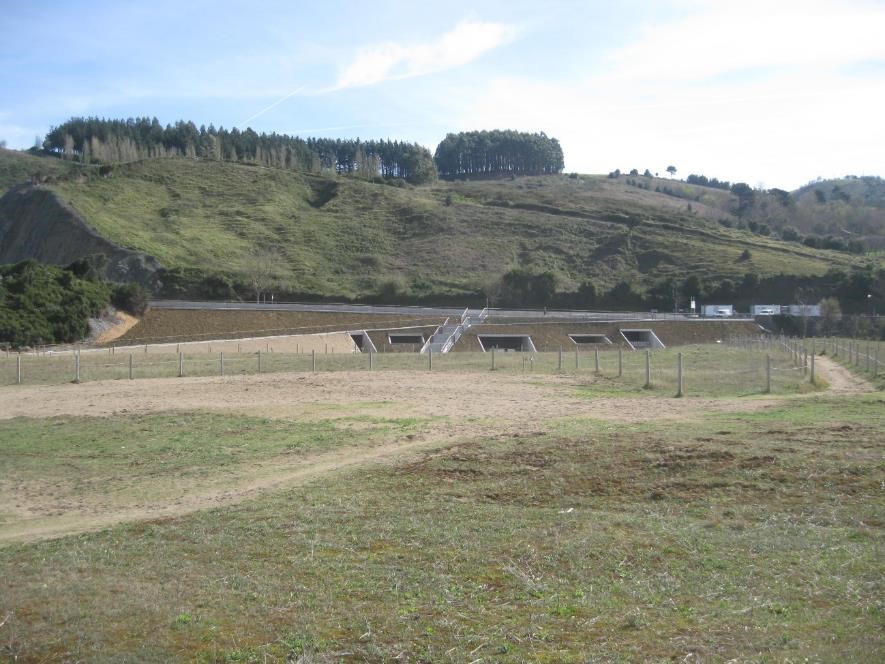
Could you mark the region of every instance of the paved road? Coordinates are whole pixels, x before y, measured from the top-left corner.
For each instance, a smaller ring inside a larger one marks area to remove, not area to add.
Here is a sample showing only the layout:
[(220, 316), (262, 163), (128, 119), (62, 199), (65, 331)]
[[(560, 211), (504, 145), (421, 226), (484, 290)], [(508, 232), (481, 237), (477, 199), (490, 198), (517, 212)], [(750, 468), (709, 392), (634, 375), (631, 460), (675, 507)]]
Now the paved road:
[[(290, 303), (276, 302), (272, 303), (154, 300), (150, 306), (160, 309), (232, 310), (328, 312), (406, 315), (410, 316), (445, 317), (460, 316), (464, 312), (463, 308), (424, 307), (412, 306), (339, 304), (335, 303)], [(680, 314), (641, 312), (603, 312), (595, 311), (516, 309), (488, 309), (489, 317), (572, 319), (608, 321), (617, 320), (700, 320)], [(741, 318), (731, 318), (728, 320), (745, 320)], [(480, 309), (470, 310), (477, 313)]]

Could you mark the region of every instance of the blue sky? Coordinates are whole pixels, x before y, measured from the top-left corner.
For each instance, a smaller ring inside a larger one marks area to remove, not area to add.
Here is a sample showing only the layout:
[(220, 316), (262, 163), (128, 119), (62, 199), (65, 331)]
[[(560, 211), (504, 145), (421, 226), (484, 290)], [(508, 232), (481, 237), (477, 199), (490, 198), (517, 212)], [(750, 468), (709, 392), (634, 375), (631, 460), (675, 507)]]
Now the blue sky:
[(25, 148), (71, 116), (127, 117), (156, 115), (164, 125), (182, 118), (203, 124), (301, 135), (401, 139), (420, 142), (433, 150), (448, 131), (501, 128), (544, 132), (561, 139), (568, 171), (595, 173), (636, 168), (662, 172), (672, 163), (681, 177), (693, 172), (767, 187), (796, 188), (816, 177), (885, 173), (885, 3), (865, 1), (700, 2), (688, 0), (648, 2), (479, 2), (253, 2), (199, 1), (112, 2), (0, 0), (0, 137), (10, 148)]

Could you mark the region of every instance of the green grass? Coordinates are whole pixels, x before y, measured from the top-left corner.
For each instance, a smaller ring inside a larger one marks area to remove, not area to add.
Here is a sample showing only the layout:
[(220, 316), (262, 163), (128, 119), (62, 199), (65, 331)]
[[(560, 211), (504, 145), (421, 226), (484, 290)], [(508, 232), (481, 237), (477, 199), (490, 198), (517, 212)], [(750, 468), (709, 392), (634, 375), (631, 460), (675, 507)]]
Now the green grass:
[[(0, 455), (5, 475), (15, 478), (13, 492), (8, 482), (0, 486), (3, 503), (10, 507), (38, 495), (62, 512), (73, 507), (87, 510), (112, 506), (122, 509), (133, 506), (170, 503), (185, 497), (191, 490), (227, 486), (234, 488), (243, 478), (261, 472), (266, 474), (309, 455), (346, 446), (374, 444), (398, 436), (411, 435), (420, 430), (426, 421), (413, 418), (384, 418), (383, 407), (373, 406), (376, 416), (358, 415), (341, 416), (332, 412), (322, 412), (304, 422), (196, 412), (188, 413), (137, 415), (129, 417), (58, 417), (35, 420), (24, 418), (0, 420), (0, 440), (4, 441)], [(22, 518), (0, 515), (0, 523), (18, 524)]]
[(36, 176), (40, 179), (47, 177), (52, 178), (69, 178), (84, 170), (79, 164), (54, 158), (41, 158), (19, 151), (0, 149), (0, 195), (6, 192), (6, 190), (14, 186), (30, 182), (32, 177)]
[(3, 654), (11, 660), (270, 662), (397, 661), (449, 662), (722, 661), (875, 661), (882, 651), (881, 561), (884, 426), (880, 394), (847, 398), (818, 396), (750, 413), (725, 413), (691, 422), (608, 428), (593, 420), (565, 421), (519, 437), (471, 440), (395, 467), (370, 469), (226, 508), (113, 528), (99, 533), (0, 549), (0, 595), (7, 621), (0, 631)]
[[(809, 383), (810, 376), (795, 367), (788, 356), (776, 348), (747, 350), (720, 345), (697, 345), (654, 351), (651, 355), (651, 385), (646, 387), (645, 352), (623, 352), (620, 377), (617, 350), (601, 350), (598, 374), (594, 352), (562, 352), (557, 352), (521, 353), (459, 352), (432, 357), (432, 371), (442, 373), (453, 371), (487, 374), (493, 371), (527, 376), (557, 374), (572, 375), (582, 379), (581, 393), (589, 397), (600, 395), (622, 395), (673, 396), (677, 389), (677, 356), (683, 354), (684, 395), (714, 397), (760, 394), (766, 389), (765, 355), (770, 354), (772, 361), (772, 393), (783, 394), (814, 390)], [(76, 359), (71, 355), (22, 356), (22, 384), (70, 383), (76, 377)], [(107, 352), (81, 354), (80, 382), (99, 380), (128, 380), (130, 354), (121, 349), (113, 355)], [(179, 366), (176, 353), (133, 352), (133, 379), (177, 377)], [(431, 357), (415, 353), (374, 353), (371, 359), (373, 371), (431, 371)], [(260, 354), (262, 373), (313, 371), (313, 357), (309, 354), (269, 352)], [(316, 371), (369, 371), (369, 355), (360, 354), (316, 354)], [(221, 369), (220, 353), (184, 354), (183, 365), (184, 376), (219, 376)], [(224, 375), (230, 379), (258, 373), (258, 355), (254, 353), (224, 354)], [(16, 379), (16, 355), (0, 359), (0, 385), (14, 386)]]
[[(380, 282), (396, 275), (399, 289), (414, 296), (475, 294), (515, 266), (556, 272), (560, 290), (572, 290), (585, 280), (593, 280), (599, 288), (607, 288), (624, 279), (645, 285), (665, 276), (741, 277), (748, 271), (763, 277), (777, 274), (818, 275), (835, 266), (850, 267), (851, 257), (724, 228), (715, 222), (723, 211), (711, 208), (703, 214), (687, 214), (684, 201), (628, 187), (622, 182), (593, 178), (543, 177), (485, 182), (459, 182), (402, 188), (370, 183), (355, 178), (315, 175), (239, 164), (171, 159), (118, 166), (110, 177), (59, 181), (54, 188), (104, 236), (119, 244), (156, 256), (166, 266), (225, 272), (247, 283), (257, 252), (270, 256), (271, 270), (282, 288), (328, 296), (361, 296), (377, 293)], [(317, 208), (315, 190), (332, 185), (335, 196)], [(628, 239), (624, 215), (644, 219)], [(739, 260), (746, 248), (751, 249), (752, 260)]]

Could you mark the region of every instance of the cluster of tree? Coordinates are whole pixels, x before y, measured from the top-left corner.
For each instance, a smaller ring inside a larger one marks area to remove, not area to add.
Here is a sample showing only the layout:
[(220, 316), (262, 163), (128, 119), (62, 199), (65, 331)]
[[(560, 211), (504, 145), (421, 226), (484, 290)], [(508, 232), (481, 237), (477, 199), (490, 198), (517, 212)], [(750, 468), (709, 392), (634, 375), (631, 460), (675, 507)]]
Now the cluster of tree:
[(512, 131), (483, 131), (463, 132), (456, 134), (448, 134), (436, 149), (434, 158), (439, 175), (447, 178), (508, 175), (535, 175), (560, 173), (564, 167), (564, 159), (562, 149), (557, 139), (548, 137), (543, 133), (528, 133)]
[[(608, 173), (608, 177), (612, 179), (616, 179), (622, 175), (620, 169), (616, 169)], [(645, 169), (642, 176), (648, 178), (654, 177), (649, 169)], [(630, 176), (639, 176), (639, 172), (637, 168), (632, 168), (629, 173)]]
[(731, 183), (727, 181), (721, 181), (716, 178), (708, 178), (703, 175), (691, 174), (686, 177), (686, 183), (706, 187), (719, 189), (727, 191), (731, 189)]
[(138, 315), (143, 313), (147, 305), (147, 294), (139, 284), (109, 284), (99, 279), (99, 263), (89, 259), (80, 260), (65, 268), (53, 265), (46, 265), (30, 259), (13, 265), (0, 265), (0, 346), (18, 347), (57, 343), (69, 343), (83, 339), (89, 333), (89, 319), (99, 315), (109, 303), (122, 310)]
[(885, 269), (867, 265), (848, 272), (836, 269), (817, 276), (778, 275), (762, 278), (750, 271), (738, 279), (727, 277), (704, 279), (694, 275), (681, 279), (673, 277), (663, 278), (645, 289), (623, 280), (606, 291), (590, 281), (583, 282), (577, 291), (558, 291), (556, 274), (551, 272), (534, 272), (520, 268), (508, 272), (486, 292), (495, 306), (560, 307), (587, 309), (628, 310), (657, 309), (663, 311), (686, 310), (692, 296), (698, 302), (715, 302), (732, 304), (747, 310), (751, 304), (770, 303), (813, 304), (829, 297), (836, 298), (846, 313), (859, 314), (868, 313), (872, 303), (885, 301)]
[(94, 118), (73, 118), (49, 131), (43, 143), (44, 150), (62, 157), (83, 162), (113, 163), (172, 156), (252, 163), (271, 167), (313, 171), (328, 170), (371, 177), (400, 178), (413, 183), (428, 182), (436, 177), (434, 163), (429, 151), (418, 144), (387, 140), (365, 141), (358, 139), (304, 139), (281, 134), (258, 134), (250, 128), (244, 130), (197, 126), (192, 122), (181, 121), (163, 127), (156, 118), (109, 120)]

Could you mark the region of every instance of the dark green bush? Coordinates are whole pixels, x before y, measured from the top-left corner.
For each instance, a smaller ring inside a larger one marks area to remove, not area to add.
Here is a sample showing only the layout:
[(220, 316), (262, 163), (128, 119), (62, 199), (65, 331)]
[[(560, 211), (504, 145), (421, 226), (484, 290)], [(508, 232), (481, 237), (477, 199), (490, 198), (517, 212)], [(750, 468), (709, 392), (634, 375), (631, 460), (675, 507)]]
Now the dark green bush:
[(90, 317), (99, 315), (110, 299), (110, 288), (106, 283), (79, 278), (72, 271), (56, 266), (40, 264), (32, 259), (17, 264), (0, 266), (0, 344), (8, 344), (15, 347), (64, 342), (71, 342), (84, 338), (88, 332), (88, 321)]
[(140, 316), (144, 314), (148, 307), (148, 302), (149, 296), (146, 290), (138, 283), (128, 283), (116, 285), (111, 296), (111, 303), (118, 309), (122, 310), (135, 316)]

